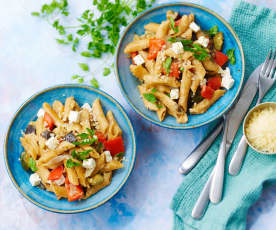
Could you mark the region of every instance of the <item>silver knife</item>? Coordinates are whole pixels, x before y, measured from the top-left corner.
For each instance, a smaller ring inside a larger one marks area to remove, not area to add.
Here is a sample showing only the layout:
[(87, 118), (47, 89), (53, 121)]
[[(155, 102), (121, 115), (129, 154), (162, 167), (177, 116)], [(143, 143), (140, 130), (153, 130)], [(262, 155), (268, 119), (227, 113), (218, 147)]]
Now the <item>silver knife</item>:
[[(229, 126), (227, 135), (226, 146), (226, 152), (228, 152), (234, 138), (242, 120), (255, 96), (257, 91), (259, 74), (260, 70), (262, 64), (256, 68), (250, 76), (245, 85), (240, 95), (238, 102), (236, 103), (231, 111), (229, 111)], [(179, 168), (179, 172), (183, 174), (187, 174), (199, 161), (207, 151), (212, 142), (214, 141), (222, 129), (222, 125), (218, 125), (216, 129), (211, 131), (211, 134), (207, 136), (207, 137), (190, 155), (190, 156), (185, 159)]]
[[(250, 76), (245, 85), (241, 93), (238, 101), (235, 105), (233, 109), (229, 113), (229, 126), (227, 134), (226, 149), (226, 154), (230, 148), (235, 136), (238, 129), (243, 118), (255, 96), (258, 88), (258, 84), (259, 74), (262, 64), (261, 63), (254, 71)], [(208, 179), (208, 180), (203, 189), (193, 209), (192, 213), (192, 217), (196, 219), (201, 218), (204, 213), (209, 202), (207, 198), (209, 194), (211, 183), (215, 168), (214, 168)]]

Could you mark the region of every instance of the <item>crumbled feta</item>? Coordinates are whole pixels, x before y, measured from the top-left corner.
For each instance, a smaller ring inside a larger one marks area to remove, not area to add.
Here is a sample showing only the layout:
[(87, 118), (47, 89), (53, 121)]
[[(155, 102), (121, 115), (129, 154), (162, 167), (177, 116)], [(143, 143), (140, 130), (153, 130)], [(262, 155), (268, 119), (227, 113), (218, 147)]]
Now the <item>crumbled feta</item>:
[(87, 103), (83, 104), (84, 105), (80, 108), (86, 109), (90, 112), (91, 110), (92, 112), (92, 110), (91, 106)]
[(92, 169), (86, 169), (85, 174), (85, 178), (89, 177), (92, 173), (94, 170), (94, 168), (90, 168)]
[(172, 44), (172, 50), (175, 52), (173, 53), (179, 54), (184, 52), (183, 46), (181, 42), (176, 42)]
[(64, 184), (65, 182), (65, 177), (62, 175), (60, 179), (54, 180), (54, 183), (60, 186)]
[(56, 149), (56, 148), (58, 144), (58, 140), (53, 136), (51, 136), (45, 143), (45, 144), (48, 148), (52, 150)]
[(144, 62), (145, 64), (145, 62), (142, 56), (139, 54), (140, 55), (136, 55), (133, 59), (133, 60), (136, 65), (142, 65)]
[(70, 111), (69, 116), (69, 123), (71, 123), (75, 122), (75, 123), (79, 122), (79, 112), (77, 111)]
[(40, 184), (41, 180), (41, 179), (37, 173), (34, 173), (30, 175), (29, 180), (32, 186), (36, 186)]
[(193, 30), (194, 32), (198, 32), (200, 29), (200, 28), (195, 22), (191, 22), (189, 26), (189, 28)]
[(44, 109), (40, 108), (37, 114), (37, 117), (44, 117), (45, 111)]
[(105, 155), (106, 162), (108, 162), (112, 161), (112, 157), (110, 153), (110, 151), (105, 151), (103, 152)]
[(224, 71), (221, 67), (218, 72), (219, 73), (220, 73), (222, 77), (222, 79), (221, 86), (227, 89), (228, 91), (234, 84), (234, 80), (231, 75), (229, 67), (226, 67), (226, 68)]
[(234, 79), (233, 78), (223, 77), (222, 79), (221, 86), (227, 89), (228, 91), (234, 84)]
[(198, 40), (195, 42), (198, 43), (204, 47), (206, 48), (207, 47), (209, 43), (209, 39), (203, 36), (200, 36)]
[(170, 94), (170, 98), (174, 100), (174, 99), (178, 99), (179, 97), (179, 89), (177, 88), (173, 89), (171, 89)]
[(82, 164), (84, 168), (89, 169), (94, 169), (96, 167), (96, 163), (94, 159), (93, 158), (89, 158), (84, 160), (83, 159), (83, 164)]

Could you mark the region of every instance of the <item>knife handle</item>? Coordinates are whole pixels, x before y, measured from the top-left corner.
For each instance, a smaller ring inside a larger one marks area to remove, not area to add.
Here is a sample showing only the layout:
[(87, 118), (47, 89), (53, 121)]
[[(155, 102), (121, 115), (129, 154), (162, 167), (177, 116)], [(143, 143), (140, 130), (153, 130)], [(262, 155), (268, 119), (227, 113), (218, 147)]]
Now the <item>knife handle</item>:
[(206, 209), (209, 203), (209, 193), (212, 180), (215, 168), (214, 166), (214, 168), (202, 190), (199, 197), (198, 198), (196, 202), (192, 211), (192, 212), (191, 216), (195, 219), (199, 219), (203, 216)]
[(230, 175), (234, 176), (238, 174), (241, 168), (243, 161), (244, 158), (246, 154), (247, 148), (248, 147), (245, 136), (243, 135), (234, 154), (233, 154), (229, 167), (229, 171)]
[(187, 174), (191, 171), (200, 160), (207, 151), (210, 146), (216, 138), (221, 131), (223, 126), (222, 122), (221, 124), (219, 124), (203, 142), (185, 159), (179, 168), (179, 173), (187, 175), (185, 174)]

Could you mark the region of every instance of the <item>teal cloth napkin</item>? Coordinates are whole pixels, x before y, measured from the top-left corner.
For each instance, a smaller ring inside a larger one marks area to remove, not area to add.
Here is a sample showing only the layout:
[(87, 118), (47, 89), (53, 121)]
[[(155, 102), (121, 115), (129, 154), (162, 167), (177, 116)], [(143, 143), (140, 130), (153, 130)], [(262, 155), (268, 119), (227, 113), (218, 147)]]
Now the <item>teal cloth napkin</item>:
[[(224, 229), (231, 230), (241, 230), (246, 228), (246, 218), (249, 207), (260, 197), (263, 187), (270, 183), (276, 182), (276, 156), (269, 156), (260, 154), (249, 148), (242, 168), (240, 174), (234, 177), (229, 175), (226, 170), (223, 199), (219, 204), (215, 205), (210, 203), (204, 217), (199, 220), (194, 220), (191, 216), (191, 212), (197, 199), (213, 168), (216, 160), (221, 138), (220, 136), (213, 144), (205, 156), (199, 163), (184, 179), (173, 199), (171, 207), (174, 213), (174, 230), (196, 229), (205, 230), (220, 230)], [(230, 23), (238, 35), (241, 41), (244, 50), (246, 67), (245, 78), (247, 79), (251, 73), (257, 66), (263, 62), (270, 48), (275, 48), (276, 44), (276, 13), (269, 9), (258, 7), (243, 1), (237, 1), (234, 5), (230, 21)], [(234, 141), (227, 160), (226, 168), (227, 170), (233, 153), (242, 135), (242, 128), (240, 128)], [(276, 101), (276, 84), (265, 97), (263, 101)], [(251, 106), (255, 105), (254, 101)]]

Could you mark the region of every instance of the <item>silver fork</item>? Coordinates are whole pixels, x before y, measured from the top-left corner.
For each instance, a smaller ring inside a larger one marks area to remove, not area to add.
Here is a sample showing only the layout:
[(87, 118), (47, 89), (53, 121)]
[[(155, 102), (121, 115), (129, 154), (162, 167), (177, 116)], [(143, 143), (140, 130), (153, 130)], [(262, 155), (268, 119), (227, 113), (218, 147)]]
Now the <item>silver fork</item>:
[[(273, 73), (276, 66), (276, 59), (275, 55), (276, 51), (273, 52), (270, 50), (268, 55), (262, 67), (260, 74), (258, 85), (259, 91), (258, 96), (257, 105), (260, 103), (264, 96), (274, 83), (276, 79), (276, 72), (273, 77)], [(244, 158), (246, 154), (247, 147), (247, 143), (245, 139), (245, 136), (243, 135), (233, 156), (230, 163), (229, 168), (229, 173), (234, 176), (238, 174), (241, 168), (243, 161)]]

